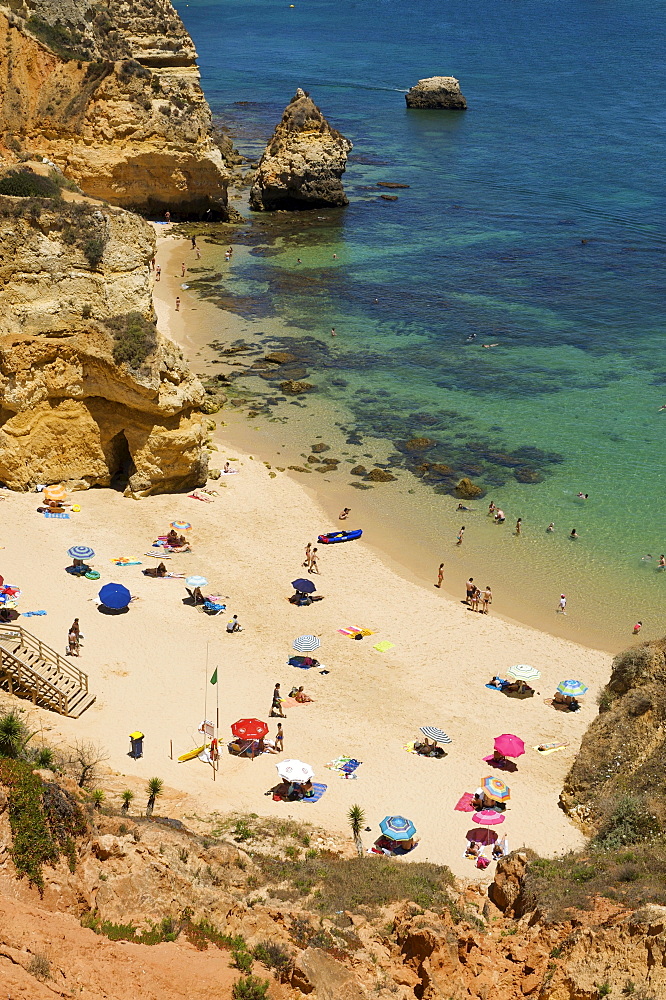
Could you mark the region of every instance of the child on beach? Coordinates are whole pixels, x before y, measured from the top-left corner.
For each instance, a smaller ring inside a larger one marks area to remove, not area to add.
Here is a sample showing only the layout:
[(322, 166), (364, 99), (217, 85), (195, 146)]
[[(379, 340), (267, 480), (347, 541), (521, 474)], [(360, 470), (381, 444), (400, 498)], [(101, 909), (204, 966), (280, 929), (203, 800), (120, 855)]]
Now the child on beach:
[(269, 717), (274, 717), (277, 713), (280, 718), (286, 718), (282, 709), (282, 700), (280, 692), (280, 684), (276, 682), (273, 693), (271, 711), (270, 709)]
[(276, 735), (275, 740), (275, 745), (276, 749), (280, 752), (284, 752), (284, 736), (282, 724), (278, 722)]
[(565, 595), (561, 594), (557, 610), (557, 613), (562, 613), (560, 614), (566, 615), (566, 611), (567, 599)]
[(462, 545), (464, 533), (465, 531), (465, 526), (462, 526), (457, 536), (457, 543), (455, 543), (459, 546)]

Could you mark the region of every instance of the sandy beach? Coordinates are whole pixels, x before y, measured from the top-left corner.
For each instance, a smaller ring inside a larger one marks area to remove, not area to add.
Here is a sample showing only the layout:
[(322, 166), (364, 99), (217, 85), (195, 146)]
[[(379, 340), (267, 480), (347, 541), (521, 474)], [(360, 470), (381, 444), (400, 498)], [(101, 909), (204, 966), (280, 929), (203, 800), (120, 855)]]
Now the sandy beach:
[[(580, 846), (582, 838), (558, 807), (558, 794), (583, 732), (596, 713), (596, 694), (608, 678), (610, 656), (490, 615), (485, 616), (397, 574), (364, 541), (319, 548), (321, 575), (312, 577), (323, 600), (303, 609), (289, 604), (290, 581), (303, 574), (303, 550), (321, 531), (337, 527), (300, 484), (245, 454), (225, 450), (223, 430), (217, 433), (213, 466), (230, 459), (237, 473), (208, 484), (219, 494), (208, 503), (181, 494), (134, 501), (110, 490), (95, 489), (75, 496), (82, 510), (61, 521), (41, 517), (35, 495), (5, 494), (4, 579), (21, 587), (20, 611), (47, 610), (46, 616), (19, 619), (22, 625), (63, 653), (70, 621), (78, 615), (85, 640), (77, 665), (88, 672), (97, 703), (77, 721), (39, 712), (52, 737), (96, 739), (108, 749), (110, 768), (138, 779), (159, 775), (169, 787), (191, 795), (199, 811), (245, 811), (300, 819), (344, 833), (349, 805), (360, 803), (372, 832), (363, 835), (367, 848), (378, 834), (378, 823), (386, 813), (403, 813), (415, 822), (422, 842), (410, 858), (447, 863), (458, 876), (476, 876), (472, 862), (462, 859), (466, 832), (474, 826), (471, 814), (454, 811), (455, 803), (492, 771), (484, 761), (499, 733), (516, 733), (528, 747), (515, 772), (506, 776), (512, 796), (500, 831), (514, 848), (525, 844), (546, 855)], [(286, 707), (285, 756), (305, 759), (328, 789), (317, 803), (277, 803), (264, 794), (276, 781), (276, 756), (266, 754), (253, 761), (222, 754), (216, 782), (209, 766), (197, 760), (181, 764), (174, 758), (200, 743), (197, 729), (205, 714), (214, 719), (216, 688), (207, 681), (217, 668), (221, 738), (224, 744), (235, 719), (252, 716), (269, 721), (274, 736), (277, 719), (268, 720), (273, 685), (279, 681), (284, 693), (302, 683), (315, 702)], [(158, 560), (148, 555), (152, 541), (176, 519), (190, 521), (193, 552), (174, 555), (167, 563), (171, 573), (203, 574), (211, 584), (204, 590), (223, 596), (228, 612), (211, 618), (188, 604), (183, 579), (147, 579), (141, 571)], [(513, 700), (483, 685), (515, 663), (529, 663), (542, 671), (532, 700)], [(453, 739), (444, 760), (423, 759), (403, 749), (423, 725), (441, 726)], [(566, 716), (545, 704), (561, 679), (577, 677), (590, 687), (580, 712)], [(93, 602), (101, 583), (123, 582), (138, 599), (119, 617), (101, 614)], [(329, 673), (287, 666), (295, 636), (311, 632), (322, 639), (317, 656)], [(93, 546), (100, 584), (66, 574), (67, 548), (77, 543)], [(157, 300), (161, 329), (181, 342), (181, 322), (173, 322), (171, 297), (178, 282), (166, 275), (164, 265)], [(323, 765), (343, 753), (363, 761), (353, 780), (345, 780)], [(144, 758), (130, 760), (128, 734), (137, 728), (146, 734)], [(543, 758), (530, 747), (552, 741), (570, 744), (566, 749)], [(353, 624), (375, 632), (358, 643), (337, 631)], [(244, 631), (227, 635), (226, 620), (237, 613)], [(140, 559), (141, 565), (115, 568), (112, 558)], [(394, 645), (386, 652), (375, 651), (373, 643), (386, 640)]]

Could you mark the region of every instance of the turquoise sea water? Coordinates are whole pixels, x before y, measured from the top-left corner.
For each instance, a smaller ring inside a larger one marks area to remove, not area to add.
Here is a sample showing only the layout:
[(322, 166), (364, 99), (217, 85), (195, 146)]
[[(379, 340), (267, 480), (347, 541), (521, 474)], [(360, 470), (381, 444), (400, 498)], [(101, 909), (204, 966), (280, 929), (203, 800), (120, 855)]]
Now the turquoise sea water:
[[(644, 635), (662, 634), (665, 577), (654, 568), (666, 542), (662, 495), (666, 389), (665, 323), (666, 205), (663, 182), (666, 74), (661, 31), (666, 3), (483, 0), (465, 7), (418, 3), (297, 1), (295, 7), (266, 0), (194, 0), (176, 5), (197, 45), (206, 95), (218, 120), (231, 129), (239, 150), (257, 156), (298, 85), (307, 89), (332, 123), (355, 143), (344, 182), (352, 204), (345, 210), (309, 213), (264, 242), (271, 252), (242, 255), (223, 291), (242, 295), (250, 314), (277, 319), (295, 343), (312, 334), (322, 343), (313, 377), (321, 397), (343, 400), (353, 413), (353, 430), (398, 442), (424, 435), (435, 442), (424, 456), (472, 476), (508, 514), (507, 527), (523, 516), (531, 565), (558, 572), (546, 602), (565, 588), (586, 606), (587, 626), (610, 606), (610, 620), (602, 625), (622, 645), (637, 617), (645, 621)], [(455, 74), (469, 103), (467, 113), (407, 112), (402, 93), (417, 80), (435, 74)], [(395, 203), (379, 200), (379, 180), (409, 184)], [(533, 486), (517, 482), (515, 467), (534, 469), (543, 481)], [(544, 537), (548, 522), (556, 522), (556, 538)], [(566, 536), (574, 526), (582, 537), (572, 544)], [(422, 516), (432, 520), (434, 507), (428, 502)], [(583, 505), (575, 497), (579, 490), (591, 496)]]

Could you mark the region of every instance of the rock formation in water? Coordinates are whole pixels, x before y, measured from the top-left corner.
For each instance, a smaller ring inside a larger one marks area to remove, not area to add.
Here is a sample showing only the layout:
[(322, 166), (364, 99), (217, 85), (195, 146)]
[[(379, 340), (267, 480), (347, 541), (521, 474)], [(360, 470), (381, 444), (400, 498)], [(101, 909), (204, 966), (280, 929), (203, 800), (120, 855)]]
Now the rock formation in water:
[(352, 143), (329, 125), (322, 113), (305, 92), (299, 88), (286, 110), (260, 161), (250, 193), (250, 206), (256, 210), (301, 210), (349, 204), (341, 180)]
[(430, 78), (422, 79), (406, 93), (405, 97), (407, 108), (426, 109), (466, 110), (467, 102), (460, 90), (459, 82), (455, 77), (436, 76)]
[(163, 214), (168, 208), (175, 216), (227, 219), (227, 172), (222, 153), (212, 134), (211, 113), (201, 89), (194, 45), (169, 0), (0, 0), (0, 154), (11, 161), (26, 153), (50, 158), (89, 195), (146, 213)]
[(153, 320), (149, 265), (155, 247), (153, 229), (136, 215), (88, 201), (73, 203), (53, 200), (2, 196), (0, 200), (0, 480), (12, 489), (26, 490), (38, 483), (66, 482), (82, 486), (127, 484), (127, 491), (136, 495), (187, 488), (205, 483), (207, 459), (203, 449), (204, 428), (199, 410), (204, 390), (188, 371), (176, 346), (158, 336)]

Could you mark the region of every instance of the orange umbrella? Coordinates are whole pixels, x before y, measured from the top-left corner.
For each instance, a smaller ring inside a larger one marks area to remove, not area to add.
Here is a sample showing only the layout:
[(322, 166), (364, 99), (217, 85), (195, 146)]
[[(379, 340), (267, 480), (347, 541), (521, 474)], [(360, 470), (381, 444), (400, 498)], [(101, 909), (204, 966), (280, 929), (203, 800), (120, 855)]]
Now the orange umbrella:
[(44, 500), (50, 503), (62, 503), (67, 497), (67, 492), (62, 484), (57, 484), (46, 488), (43, 492), (43, 496)]

